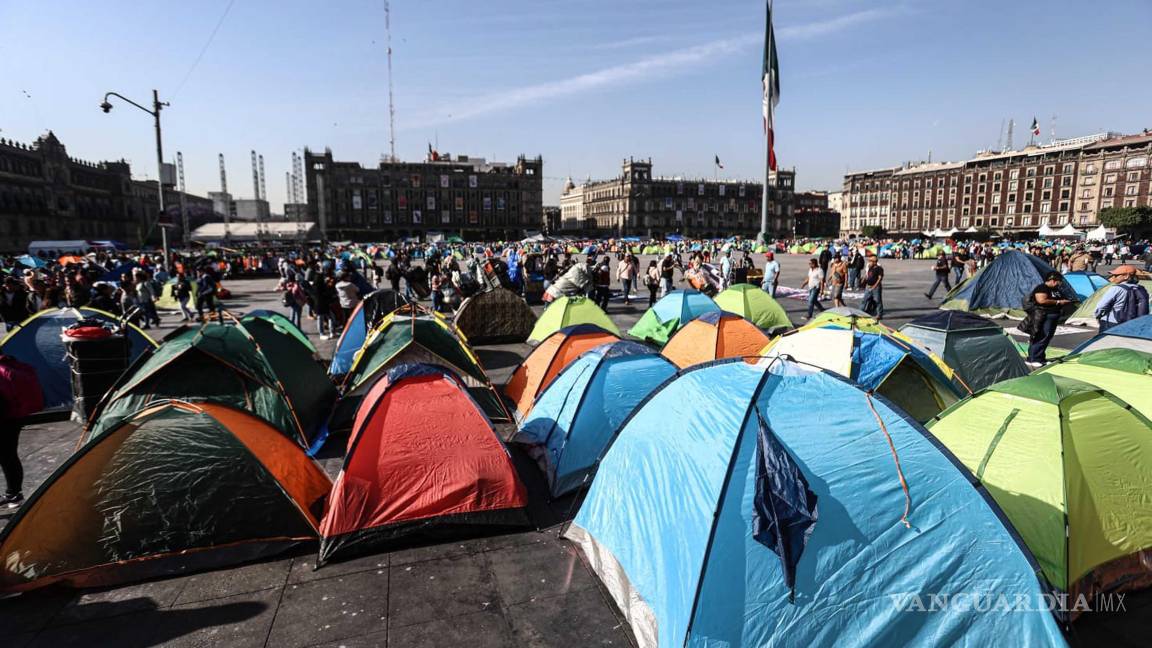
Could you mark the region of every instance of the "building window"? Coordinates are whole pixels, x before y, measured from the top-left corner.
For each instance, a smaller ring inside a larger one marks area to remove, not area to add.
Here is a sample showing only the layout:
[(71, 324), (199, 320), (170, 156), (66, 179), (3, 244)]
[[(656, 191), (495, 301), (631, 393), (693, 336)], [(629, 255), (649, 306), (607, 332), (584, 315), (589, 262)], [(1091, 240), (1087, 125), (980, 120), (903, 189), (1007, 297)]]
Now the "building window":
[(1117, 179), (1117, 174), (1114, 173), (1105, 175), (1104, 183), (1106, 184), (1115, 183)]
[(1009, 214), (1015, 214), (1016, 212), (1016, 205), (1011, 203), (1007, 205), (1007, 208), (1006, 213)]
[(1040, 213), (1046, 214), (1051, 212), (1051, 202), (1042, 202), (1040, 208)]
[(1096, 181), (1096, 177), (1084, 177), (1082, 183), (1085, 186), (1093, 186)]
[(1127, 160), (1125, 166), (1128, 168), (1144, 168), (1147, 164), (1147, 158), (1143, 157), (1135, 157)]
[(1089, 162), (1084, 169), (1084, 174), (1092, 174), (1096, 173), (1096, 167), (1094, 162)]
[(1070, 208), (1070, 205), (1068, 201), (1061, 201), (1059, 204), (1059, 212), (1068, 212)]
[(1104, 168), (1106, 170), (1115, 170), (1121, 168), (1121, 160), (1116, 159), (1112, 160), (1105, 161)]
[(1124, 204), (1125, 207), (1134, 207), (1136, 202), (1135, 199), (1125, 199)]
[(1018, 179), (1019, 175), (1019, 169), (1012, 169), (1009, 173), (1009, 178), (1013, 180), (1014, 180)]
[(1074, 169), (1074, 163), (1064, 163), (1061, 171), (1065, 174), (1073, 173)]
[(1050, 175), (1054, 174), (1055, 170), (1055, 166), (1053, 165), (1049, 165), (1044, 168), (1044, 174), (1046, 175)]
[(1029, 177), (1035, 177), (1037, 174), (1037, 168), (1035, 167), (1030, 167), (1026, 169), (1026, 176)]
[(1125, 189), (1125, 196), (1133, 196), (1137, 195), (1137, 191), (1138, 187), (1135, 185), (1128, 185)]

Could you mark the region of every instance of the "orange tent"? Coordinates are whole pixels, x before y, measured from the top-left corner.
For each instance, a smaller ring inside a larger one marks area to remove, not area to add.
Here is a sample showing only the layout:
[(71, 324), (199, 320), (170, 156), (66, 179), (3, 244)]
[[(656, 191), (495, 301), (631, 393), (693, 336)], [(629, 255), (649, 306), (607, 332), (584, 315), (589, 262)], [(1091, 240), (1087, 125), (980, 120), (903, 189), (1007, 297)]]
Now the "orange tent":
[(680, 368), (724, 358), (760, 355), (760, 350), (771, 341), (757, 326), (737, 315), (726, 312), (709, 312), (691, 321), (672, 337), (662, 350), (662, 354)]
[(267, 557), (317, 538), (318, 514), (332, 486), (326, 474), (303, 450), (268, 423), (244, 411), (214, 404), (161, 401), (140, 411), (90, 441), (64, 462), (25, 503), (0, 535), (0, 593), (20, 591), (55, 583), (79, 587), (103, 586), (221, 567)]
[(524, 360), (515, 370), (504, 389), (504, 394), (513, 401), (518, 419), (525, 417), (530, 411), (536, 398), (566, 366), (583, 353), (600, 345), (618, 341), (619, 337), (597, 326), (589, 324), (579, 324), (560, 329), (543, 340)]

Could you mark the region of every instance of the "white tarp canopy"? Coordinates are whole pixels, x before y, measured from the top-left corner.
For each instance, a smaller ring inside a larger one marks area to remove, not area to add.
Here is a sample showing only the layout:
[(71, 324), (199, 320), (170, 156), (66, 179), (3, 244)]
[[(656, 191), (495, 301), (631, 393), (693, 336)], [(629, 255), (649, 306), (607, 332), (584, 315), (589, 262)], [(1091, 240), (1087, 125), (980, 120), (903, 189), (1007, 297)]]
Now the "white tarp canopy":
[(966, 233), (977, 233), (978, 231), (974, 226), (970, 226), (970, 227), (963, 231)]
[(1056, 236), (1067, 237), (1078, 237), (1083, 235), (1083, 232), (1077, 229), (1069, 223), (1055, 233)]
[(271, 240), (297, 240), (302, 239), (311, 240), (320, 237), (315, 223), (305, 222), (271, 222), (257, 223), (247, 222), (226, 224), (217, 222), (205, 224), (195, 229), (190, 236), (193, 241), (203, 242), (227, 240), (233, 242)]
[(1048, 225), (1050, 224), (1046, 221), (1039, 227), (1038, 234), (1042, 237), (1051, 236), (1055, 236), (1057, 231)]
[(954, 229), (944, 230), (938, 228), (927, 235), (936, 238), (947, 238), (953, 236), (958, 230)]
[(1091, 241), (1106, 241), (1114, 236), (1114, 232), (1110, 232), (1104, 225), (1100, 225), (1100, 226), (1086, 233), (1086, 238)]

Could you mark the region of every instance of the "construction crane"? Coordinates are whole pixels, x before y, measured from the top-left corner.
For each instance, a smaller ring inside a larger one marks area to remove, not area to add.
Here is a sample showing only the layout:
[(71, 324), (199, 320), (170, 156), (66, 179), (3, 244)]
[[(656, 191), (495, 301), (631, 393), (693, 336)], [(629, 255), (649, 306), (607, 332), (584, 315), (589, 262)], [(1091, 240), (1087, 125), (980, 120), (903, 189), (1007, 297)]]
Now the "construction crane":
[(177, 151), (177, 173), (179, 197), (179, 205), (182, 227), (182, 243), (185, 248), (189, 247), (190, 241), (189, 222), (186, 203), (186, 194), (184, 168), (183, 166), (182, 153)]
[(391, 162), (396, 162), (395, 135), (393, 80), (392, 61), (391, 33), (390, 24), (390, 5), (388, 0), (384, 0), (387, 56), (388, 84), (389, 105), (390, 153)]

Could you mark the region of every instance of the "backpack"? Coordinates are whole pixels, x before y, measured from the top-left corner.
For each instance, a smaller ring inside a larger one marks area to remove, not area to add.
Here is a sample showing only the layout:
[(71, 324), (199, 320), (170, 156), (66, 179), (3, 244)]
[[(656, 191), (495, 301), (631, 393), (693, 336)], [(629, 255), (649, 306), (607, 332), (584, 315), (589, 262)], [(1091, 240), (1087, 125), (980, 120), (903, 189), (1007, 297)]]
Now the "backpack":
[(290, 290), (286, 288), (283, 292), (281, 302), (283, 306), (287, 307), (291, 307), (295, 304), (295, 300)]

